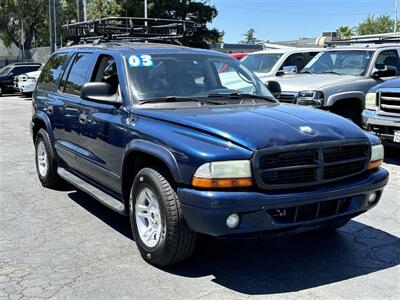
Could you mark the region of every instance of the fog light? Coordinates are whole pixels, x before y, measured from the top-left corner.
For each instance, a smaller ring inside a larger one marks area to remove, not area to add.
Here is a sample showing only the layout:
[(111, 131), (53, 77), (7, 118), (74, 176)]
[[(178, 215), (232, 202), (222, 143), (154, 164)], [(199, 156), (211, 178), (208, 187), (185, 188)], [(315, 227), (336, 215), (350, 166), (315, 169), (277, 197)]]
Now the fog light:
[(377, 193), (375, 192), (373, 192), (369, 194), (368, 199), (368, 204), (370, 205), (372, 204), (376, 201), (377, 197)]
[(232, 229), (238, 226), (240, 221), (240, 219), (238, 215), (239, 214), (234, 213), (234, 214), (229, 215), (227, 219), (226, 218), (226, 223), (228, 227)]

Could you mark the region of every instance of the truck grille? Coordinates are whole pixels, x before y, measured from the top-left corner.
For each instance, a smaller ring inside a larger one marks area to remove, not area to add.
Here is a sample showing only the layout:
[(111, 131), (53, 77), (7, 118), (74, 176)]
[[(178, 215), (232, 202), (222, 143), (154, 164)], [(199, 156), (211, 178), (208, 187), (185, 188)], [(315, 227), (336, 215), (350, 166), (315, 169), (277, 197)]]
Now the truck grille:
[(259, 187), (265, 189), (292, 188), (321, 184), (345, 178), (359, 174), (363, 172), (367, 169), (370, 155), (370, 148), (368, 142), (363, 143), (338, 145), (330, 143), (325, 143), (284, 147), (279, 149), (266, 149), (258, 151), (255, 156), (253, 163), (255, 167), (255, 177)]
[(381, 112), (389, 113), (394, 114), (400, 114), (400, 90), (398, 91), (390, 91), (382, 90), (379, 94), (379, 104)]

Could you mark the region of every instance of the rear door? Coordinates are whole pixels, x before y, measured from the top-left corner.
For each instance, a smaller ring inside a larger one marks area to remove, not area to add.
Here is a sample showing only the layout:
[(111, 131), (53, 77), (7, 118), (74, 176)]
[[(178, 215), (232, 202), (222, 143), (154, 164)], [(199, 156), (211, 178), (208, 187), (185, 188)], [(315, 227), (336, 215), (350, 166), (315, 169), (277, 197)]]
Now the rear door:
[(78, 141), (80, 132), (79, 113), (81, 100), (80, 99), (80, 90), (84, 83), (88, 82), (88, 75), (93, 63), (94, 54), (89, 52), (78, 52), (73, 56), (69, 65), (60, 82), (57, 94), (57, 99), (61, 105), (57, 110), (55, 117), (56, 123), (54, 134), (56, 142), (56, 150), (60, 157), (71, 167), (75, 169), (77, 166), (76, 159), (76, 155), (78, 151)]

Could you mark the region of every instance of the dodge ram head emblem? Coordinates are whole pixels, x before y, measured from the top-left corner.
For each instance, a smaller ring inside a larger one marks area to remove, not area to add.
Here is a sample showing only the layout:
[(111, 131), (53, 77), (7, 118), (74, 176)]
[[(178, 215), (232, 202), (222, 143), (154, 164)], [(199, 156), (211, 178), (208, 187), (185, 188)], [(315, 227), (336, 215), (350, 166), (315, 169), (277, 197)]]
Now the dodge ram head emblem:
[(313, 129), (311, 127), (307, 126), (300, 126), (300, 128), (299, 128), (301, 132), (305, 133), (309, 133), (309, 134), (313, 133)]

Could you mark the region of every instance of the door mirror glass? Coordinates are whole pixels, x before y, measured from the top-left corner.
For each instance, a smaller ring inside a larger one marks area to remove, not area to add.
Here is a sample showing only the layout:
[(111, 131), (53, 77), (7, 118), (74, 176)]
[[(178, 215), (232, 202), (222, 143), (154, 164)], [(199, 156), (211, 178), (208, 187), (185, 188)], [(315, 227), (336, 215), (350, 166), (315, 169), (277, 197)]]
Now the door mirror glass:
[(298, 70), (296, 66), (285, 66), (284, 68), (283, 66), (283, 71), (285, 75), (294, 74), (295, 74), (299, 71)]
[(388, 65), (384, 65), (384, 66), (379, 68), (375, 68), (372, 73), (372, 77), (375, 78), (392, 77), (396, 76), (397, 72), (397, 68), (393, 66)]
[(8, 75), (9, 77), (10, 75), (10, 77), (14, 75), (13, 71), (12, 73), (11, 71)]
[(109, 83), (103, 82), (90, 82), (84, 84), (81, 89), (80, 94), (81, 98), (85, 100), (100, 102), (112, 104), (120, 104), (118, 93), (114, 92), (112, 87)]

